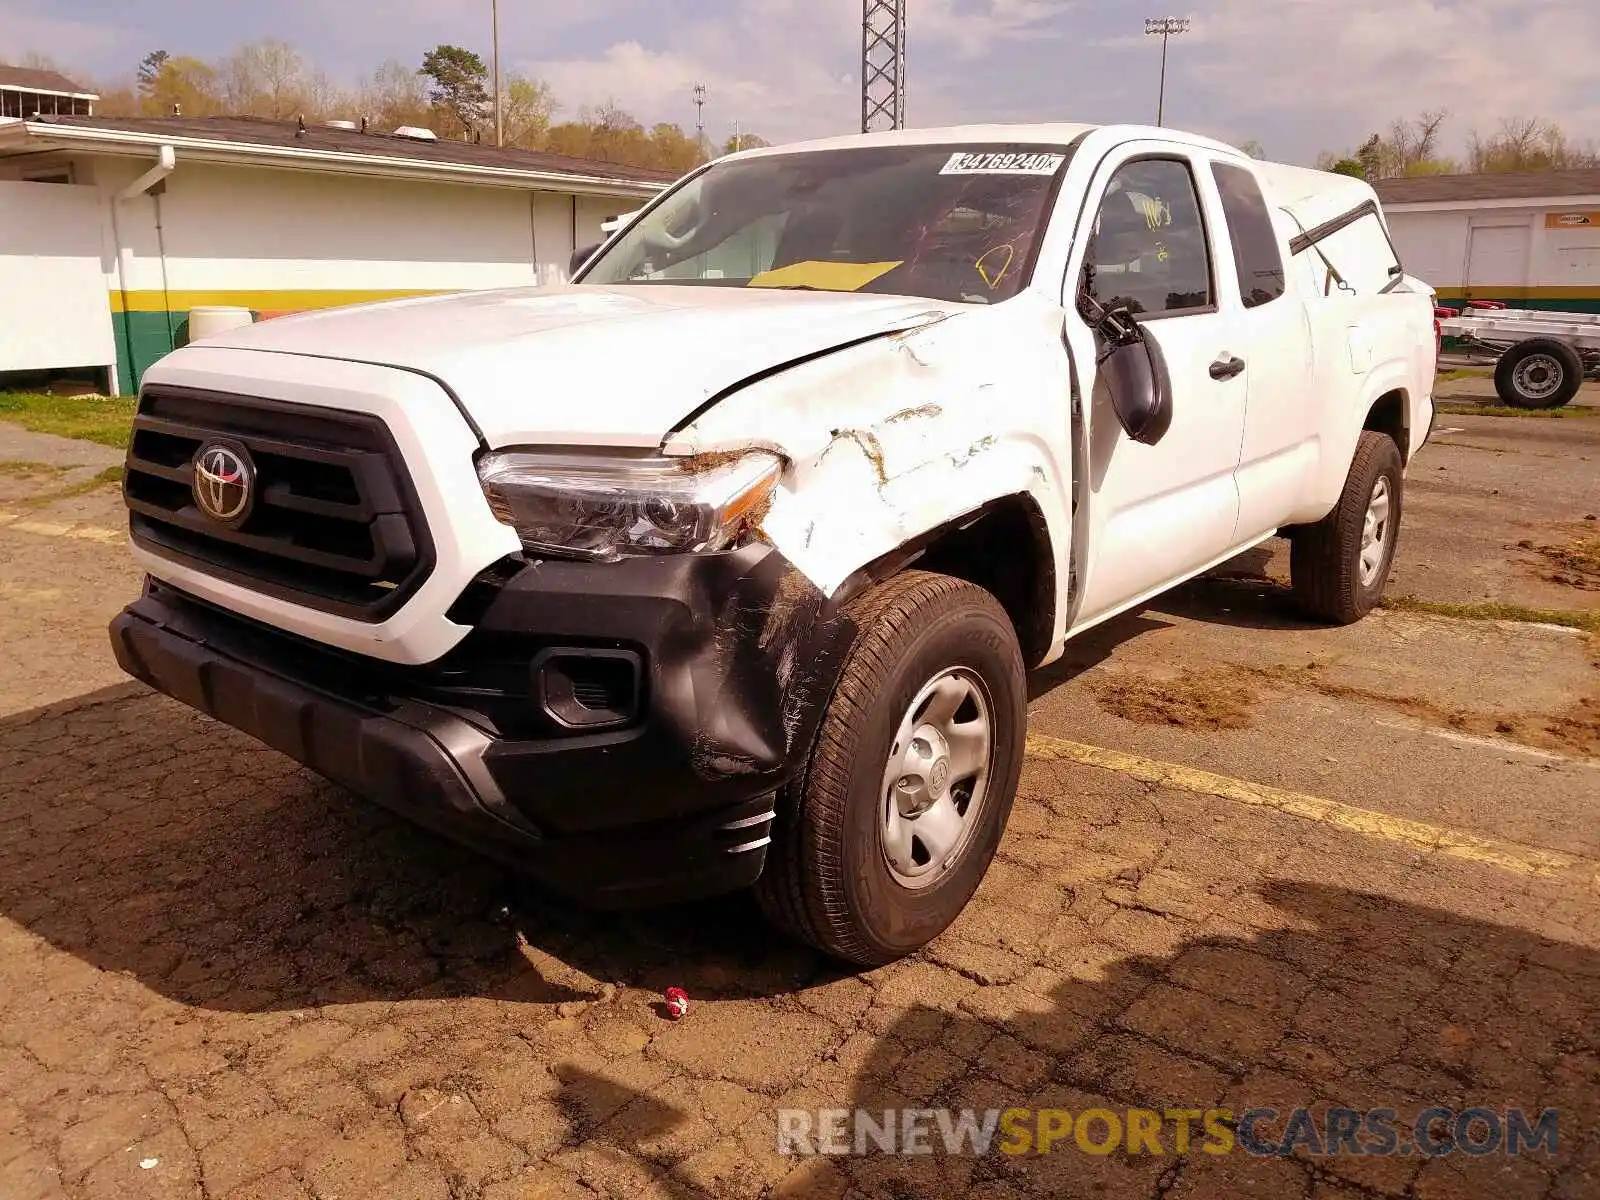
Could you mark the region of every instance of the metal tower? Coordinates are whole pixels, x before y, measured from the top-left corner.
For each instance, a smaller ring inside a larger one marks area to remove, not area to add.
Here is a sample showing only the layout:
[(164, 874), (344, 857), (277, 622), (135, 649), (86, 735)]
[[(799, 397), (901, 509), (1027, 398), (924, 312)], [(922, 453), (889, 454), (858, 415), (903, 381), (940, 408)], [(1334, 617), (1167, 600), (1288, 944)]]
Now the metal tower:
[(862, 132), (904, 128), (906, 115), (906, 0), (864, 0), (862, 67)]

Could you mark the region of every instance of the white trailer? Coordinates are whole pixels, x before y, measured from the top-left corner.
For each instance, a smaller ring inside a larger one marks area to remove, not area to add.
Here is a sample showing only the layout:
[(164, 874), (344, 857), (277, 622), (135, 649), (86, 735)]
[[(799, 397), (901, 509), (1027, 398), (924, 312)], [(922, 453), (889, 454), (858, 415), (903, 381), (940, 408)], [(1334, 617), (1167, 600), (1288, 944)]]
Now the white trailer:
[(1457, 315), (1439, 320), (1442, 335), (1460, 340), (1462, 350), (1471, 356), (1490, 358), (1496, 363), (1495, 378), (1497, 393), (1510, 406), (1534, 409), (1559, 407), (1569, 402), (1577, 393), (1585, 377), (1600, 378), (1600, 314), (1569, 313), (1503, 308), (1467, 308)]

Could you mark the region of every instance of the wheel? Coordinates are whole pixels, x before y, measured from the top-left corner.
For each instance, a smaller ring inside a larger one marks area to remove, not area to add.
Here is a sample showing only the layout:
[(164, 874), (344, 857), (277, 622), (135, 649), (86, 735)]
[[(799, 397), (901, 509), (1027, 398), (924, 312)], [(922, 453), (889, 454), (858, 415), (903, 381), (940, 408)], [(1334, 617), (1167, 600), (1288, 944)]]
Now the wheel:
[(965, 907), (992, 862), (1014, 799), (1024, 755), (1026, 724), (1025, 671), (1015, 629), (992, 594), (963, 580), (924, 572), (905, 572), (863, 593), (845, 607), (858, 630), (806, 766), (784, 803), (756, 898), (769, 918), (788, 933), (854, 965), (880, 965), (916, 951), (941, 933)]
[(1550, 338), (1536, 338), (1519, 343), (1502, 355), (1496, 366), (1495, 381), (1498, 394), (1507, 405), (1530, 409), (1548, 409), (1565, 405), (1576, 395), (1583, 382), (1584, 372), (1581, 358), (1575, 349), (1566, 343)]
[(1351, 624), (1368, 614), (1380, 601), (1393, 563), (1402, 516), (1404, 476), (1399, 448), (1387, 434), (1362, 431), (1339, 504), (1321, 522), (1296, 529), (1291, 544), (1291, 582), (1297, 602), (1308, 615), (1337, 624)]

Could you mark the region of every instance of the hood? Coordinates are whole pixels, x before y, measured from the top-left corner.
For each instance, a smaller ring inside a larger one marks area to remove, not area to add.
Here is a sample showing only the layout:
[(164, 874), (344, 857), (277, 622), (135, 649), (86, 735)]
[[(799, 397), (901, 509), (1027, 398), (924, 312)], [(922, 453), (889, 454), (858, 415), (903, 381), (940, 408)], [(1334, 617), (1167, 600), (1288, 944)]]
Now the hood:
[(314, 312), (260, 323), (207, 338), (197, 345), (354, 360), (422, 372), (446, 383), (493, 447), (535, 444), (657, 446), (669, 431), (718, 394), (772, 370), (848, 344), (929, 323), (961, 307), (919, 298), (728, 287), (647, 285), (593, 287), (579, 286), (456, 294)]

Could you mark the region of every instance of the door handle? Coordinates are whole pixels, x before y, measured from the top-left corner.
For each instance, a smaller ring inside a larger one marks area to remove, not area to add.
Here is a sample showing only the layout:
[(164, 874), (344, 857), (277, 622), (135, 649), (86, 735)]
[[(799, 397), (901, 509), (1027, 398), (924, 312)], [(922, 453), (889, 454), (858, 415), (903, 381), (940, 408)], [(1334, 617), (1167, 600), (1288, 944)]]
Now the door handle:
[(1217, 381), (1225, 381), (1235, 378), (1247, 368), (1244, 360), (1229, 353), (1224, 353), (1211, 364), (1209, 370), (1210, 377)]

